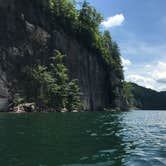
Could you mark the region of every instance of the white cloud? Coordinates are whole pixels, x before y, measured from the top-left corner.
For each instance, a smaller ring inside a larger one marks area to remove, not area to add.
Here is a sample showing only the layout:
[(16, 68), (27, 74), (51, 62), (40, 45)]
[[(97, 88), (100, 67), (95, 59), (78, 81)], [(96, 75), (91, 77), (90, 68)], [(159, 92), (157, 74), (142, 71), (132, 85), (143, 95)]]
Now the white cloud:
[[(120, 47), (121, 53), (124, 57), (131, 60), (132, 64), (127, 66), (125, 65), (124, 64), (125, 78), (128, 81), (134, 82), (142, 86), (153, 89), (159, 91), (166, 91), (166, 43), (162, 41), (153, 40), (155, 37), (150, 40), (144, 40), (144, 36), (142, 39), (142, 36), (138, 36), (135, 34), (124, 29), (120, 29), (122, 30), (118, 31), (119, 42), (118, 42)], [(123, 65), (124, 63), (126, 64), (124, 60)]]
[(117, 15), (109, 17), (100, 24), (105, 28), (112, 28), (113, 27), (122, 25), (123, 21), (124, 23), (125, 18), (123, 14), (117, 14)]
[(137, 74), (130, 74), (132, 75), (128, 75), (127, 78), (128, 81), (136, 83), (141, 86), (143, 86), (148, 88), (155, 89), (154, 87), (155, 83), (155, 80), (152, 78), (148, 78), (145, 76)]
[(156, 77), (156, 80), (166, 80), (166, 62), (163, 62), (159, 61), (155, 67), (154, 65), (153, 73), (155, 79)]
[(122, 64), (125, 66), (130, 66), (132, 64), (130, 60), (128, 59), (124, 59), (126, 58), (121, 57), (122, 61)]
[(127, 81), (135, 82), (136, 83), (142, 86), (153, 89), (159, 91), (166, 91), (166, 43), (162, 42), (154, 42), (144, 41), (131, 32), (127, 32), (123, 29), (123, 34), (119, 34), (119, 35), (123, 35), (125, 36), (125, 40), (120, 40), (119, 44), (120, 46), (121, 54), (126, 58), (131, 60), (132, 64), (128, 66), (124, 65), (125, 77)]
[(148, 64), (144, 66), (147, 68), (150, 68), (152, 66)]
[(149, 64), (134, 66), (133, 64), (130, 69), (126, 71), (126, 80), (129, 81), (133, 82), (145, 87), (153, 89), (160, 91), (166, 90), (166, 59), (165, 61), (161, 61), (149, 63)]
[(121, 57), (123, 68), (124, 66), (124, 70), (127, 70), (130, 65), (131, 67), (132, 63), (129, 59), (124, 59), (126, 58)]

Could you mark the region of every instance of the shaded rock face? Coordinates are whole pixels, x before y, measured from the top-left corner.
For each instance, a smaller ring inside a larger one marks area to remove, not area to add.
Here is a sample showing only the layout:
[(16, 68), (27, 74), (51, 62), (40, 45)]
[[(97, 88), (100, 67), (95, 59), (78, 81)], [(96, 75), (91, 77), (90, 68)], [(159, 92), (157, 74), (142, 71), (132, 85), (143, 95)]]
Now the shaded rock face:
[(7, 86), (7, 82), (5, 73), (0, 69), (0, 111), (6, 110), (6, 109), (8, 105), (9, 94)]
[[(40, 10), (35, 8), (32, 4), (30, 0), (28, 4), (23, 4), (23, 1), (18, 4), (19, 0), (15, 1), (9, 0), (0, 0), (0, 36), (2, 36), (0, 40), (0, 66), (3, 70), (7, 77), (7, 81), (11, 83), (7, 90), (13, 93), (15, 90), (15, 86), (21, 82), (17, 78), (25, 79), (19, 75), (22, 66), (29, 64), (37, 63), (39, 59), (41, 63), (46, 63), (53, 51), (55, 48), (63, 52), (66, 56), (66, 64), (68, 67), (70, 72), (71, 78), (75, 78), (79, 80), (81, 91), (81, 97), (85, 110), (100, 110), (103, 108), (109, 107), (114, 104), (112, 93), (111, 88), (112, 90), (111, 80), (112, 80), (110, 72), (104, 63), (99, 56), (95, 55), (88, 50), (80, 44), (74, 39), (65, 34), (62, 30), (53, 31), (51, 30), (46, 18)], [(119, 98), (116, 102), (119, 107), (122, 105)], [(6, 86), (5, 83), (0, 82), (0, 86), (2, 87)], [(0, 89), (0, 94), (2, 93), (2, 89)], [(116, 76), (112, 79), (116, 80)], [(117, 91), (121, 91), (119, 88)]]
[(53, 35), (53, 43), (56, 47), (56, 48), (60, 50), (66, 54), (66, 59), (67, 65), (70, 70), (70, 74), (72, 78), (76, 78), (78, 79), (80, 83), (81, 92), (81, 97), (84, 104), (84, 109), (91, 110), (100, 110), (100, 108), (107, 107), (109, 106), (111, 101), (110, 102), (109, 86), (108, 73), (106, 68), (102, 62), (100, 62), (99, 58), (91, 53), (86, 49), (80, 45), (77, 41), (69, 37), (68, 37), (63, 33), (56, 31)]
[(0, 93), (1, 91), (0, 96), (2, 98), (8, 97), (9, 94), (8, 91), (7, 85), (6, 81), (7, 83), (6, 75), (1, 69), (0, 67)]
[(6, 9), (14, 8), (15, 4), (15, 0), (0, 0), (0, 7)]

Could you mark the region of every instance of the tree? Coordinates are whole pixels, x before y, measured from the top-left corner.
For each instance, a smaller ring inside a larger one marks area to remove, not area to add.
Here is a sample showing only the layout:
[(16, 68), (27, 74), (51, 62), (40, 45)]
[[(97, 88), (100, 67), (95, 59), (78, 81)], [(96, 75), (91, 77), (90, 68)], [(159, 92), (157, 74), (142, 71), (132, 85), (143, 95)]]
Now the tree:
[(27, 84), (24, 85), (28, 87), (26, 89), (26, 93), (27, 95), (29, 100), (31, 100), (39, 105), (48, 105), (50, 104), (49, 100), (49, 96), (52, 89), (53, 85), (56, 86), (54, 78), (52, 77), (50, 72), (49, 72), (47, 67), (46, 66), (38, 65), (37, 66), (29, 67), (29, 66), (25, 68), (26, 76), (26, 80), (25, 80)]
[(64, 55), (63, 55), (58, 51), (57, 50), (54, 52), (54, 56), (51, 58), (51, 62), (49, 66), (51, 73), (52, 77), (56, 79), (55, 80), (59, 88), (58, 87), (58, 92), (55, 94), (53, 94), (54, 98), (56, 98), (56, 101), (57, 99), (59, 105), (63, 107), (66, 107), (67, 99), (67, 94), (66, 87), (68, 86), (69, 78), (68, 71), (67, 67), (63, 64)]
[(67, 87), (67, 95), (68, 93), (67, 98), (67, 108), (70, 110), (79, 110), (82, 106), (80, 99), (80, 89), (78, 85), (78, 80), (74, 80), (70, 81)]
[(75, 5), (76, 5), (75, 1), (69, 0), (49, 0), (50, 8), (50, 9), (52, 13), (52, 22), (60, 24), (67, 33), (73, 33), (75, 30), (77, 26), (77, 22), (78, 14), (77, 10), (75, 9)]
[(112, 39), (109, 31), (104, 31), (103, 36), (103, 41), (106, 48), (111, 52), (112, 46)]
[(128, 83), (129, 82), (124, 82), (123, 85), (123, 92), (125, 100), (129, 107), (130, 105), (130, 107), (134, 106), (134, 101), (135, 103), (134, 99), (134, 96), (132, 92), (133, 87), (132, 84)]
[(77, 109), (79, 110), (81, 107), (80, 95), (80, 91), (79, 86), (77, 80), (71, 80), (69, 79), (68, 70), (66, 66), (63, 63), (64, 56), (58, 51), (56, 50), (53, 57), (51, 57), (50, 62), (48, 66), (36, 65), (38, 66), (29, 67), (29, 66), (25, 68), (26, 75), (26, 79), (24, 85), (26, 85), (27, 86), (26, 91), (27, 89), (26, 93), (29, 98), (28, 99), (40, 106), (44, 107), (57, 108), (57, 109), (66, 108), (70, 110)]
[(124, 80), (123, 69), (122, 62), (120, 56), (121, 56), (119, 48), (116, 42), (114, 42), (112, 43), (112, 47), (111, 51), (112, 57), (115, 62), (113, 66), (114, 68), (114, 70), (119, 78), (119, 79)]
[(93, 28), (91, 29), (96, 29), (98, 28), (100, 24), (103, 19), (100, 13), (98, 13), (94, 7), (90, 6), (90, 4), (88, 2), (84, 1), (82, 7), (82, 8), (79, 12), (79, 20), (82, 28), (83, 26), (86, 29)]

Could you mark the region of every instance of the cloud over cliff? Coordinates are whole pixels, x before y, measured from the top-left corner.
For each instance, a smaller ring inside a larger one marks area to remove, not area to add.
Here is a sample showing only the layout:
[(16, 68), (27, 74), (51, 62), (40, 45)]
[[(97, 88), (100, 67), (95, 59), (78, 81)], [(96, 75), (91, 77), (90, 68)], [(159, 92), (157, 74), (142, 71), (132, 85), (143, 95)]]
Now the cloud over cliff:
[(102, 26), (107, 29), (110, 28), (118, 26), (121, 26), (122, 24), (125, 20), (125, 18), (123, 14), (116, 14), (118, 15), (111, 16), (109, 17), (101, 23)]

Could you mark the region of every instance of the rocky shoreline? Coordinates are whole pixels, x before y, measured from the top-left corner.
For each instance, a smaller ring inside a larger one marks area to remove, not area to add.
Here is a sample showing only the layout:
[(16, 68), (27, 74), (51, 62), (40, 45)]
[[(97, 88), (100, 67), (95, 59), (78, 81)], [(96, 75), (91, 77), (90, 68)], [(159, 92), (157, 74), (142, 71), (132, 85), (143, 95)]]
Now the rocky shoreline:
[[(75, 113), (80, 112), (92, 112), (94, 111), (82, 110), (69, 110), (66, 108), (53, 108), (38, 106), (34, 103), (23, 103), (16, 106), (15, 107), (13, 103), (9, 104), (7, 109), (5, 109), (5, 111), (0, 110), (0, 112), (17, 113), (35, 113), (33, 112), (46, 113), (56, 112), (60, 113), (71, 112)], [(103, 111), (108, 112), (120, 112), (121, 110), (117, 108), (118, 109), (114, 108), (116, 109), (103, 109)], [(127, 110), (122, 110), (125, 111)], [(97, 112), (96, 110), (95, 112)]]
[(12, 107), (12, 106), (9, 108), (7, 112), (16, 113), (23, 113), (38, 112), (44, 112), (42, 113), (46, 112), (44, 113), (51, 112), (80, 112), (82, 111), (74, 110), (71, 111), (65, 108), (58, 109), (54, 108), (49, 108), (36, 106), (36, 104), (34, 103), (24, 103), (22, 104), (21, 104), (17, 106)]

